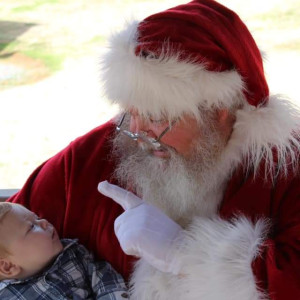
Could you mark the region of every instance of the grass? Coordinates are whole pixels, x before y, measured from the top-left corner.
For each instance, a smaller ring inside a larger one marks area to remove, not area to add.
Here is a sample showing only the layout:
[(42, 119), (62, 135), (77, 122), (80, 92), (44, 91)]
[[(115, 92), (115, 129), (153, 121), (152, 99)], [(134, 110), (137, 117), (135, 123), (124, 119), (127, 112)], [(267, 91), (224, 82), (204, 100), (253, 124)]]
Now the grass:
[(292, 0), (285, 3), (286, 5), (280, 7), (276, 6), (271, 10), (265, 13), (258, 13), (250, 17), (250, 21), (254, 24), (252, 30), (257, 33), (258, 32), (261, 39), (259, 42), (259, 45), (264, 45), (264, 48), (268, 49), (268, 51), (293, 51), (300, 52), (300, 43), (299, 39), (300, 29), (300, 2), (298, 1)]
[[(79, 16), (85, 12), (87, 5), (84, 0), (29, 0), (25, 1), (16, 0), (8, 3), (0, 8), (0, 20), (4, 21), (4, 31), (0, 32), (0, 63), (14, 63), (12, 56), (16, 54), (30, 58), (21, 66), (27, 69), (24, 73), (25, 78), (18, 78), (9, 82), (0, 82), (1, 89), (11, 88), (14, 85), (21, 85), (32, 82), (32, 77), (38, 79), (42, 64), (43, 72), (41, 79), (54, 73), (62, 69), (66, 58), (75, 59), (81, 56), (90, 54), (95, 48), (104, 43), (105, 39), (104, 36), (98, 33), (94, 34), (89, 34), (89, 27), (85, 30), (80, 28), (82, 24), (83, 28), (89, 22), (88, 18), (81, 17), (83, 23), (78, 22), (74, 22), (73, 16)], [(73, 6), (75, 7), (74, 13), (70, 14), (68, 8)], [(36, 65), (38, 65), (37, 75), (32, 76)], [(83, 39), (80, 30), (87, 33), (86, 38)], [(89, 4), (100, 1), (91, 0)], [(34, 64), (26, 66), (29, 62)], [(27, 24), (32, 24), (31, 28)], [(35, 64), (33, 60), (37, 60)]]
[(106, 38), (105, 37), (101, 35), (96, 35), (98, 36), (94, 36), (89, 42), (89, 44), (93, 45), (96, 44), (104, 44), (102, 43), (106, 42)]
[[(20, 36), (14, 37), (14, 32), (13, 28), (7, 28), (7, 30), (0, 32), (0, 58), (5, 62), (6, 57), (14, 53), (18, 53), (38, 62), (38, 66), (43, 65), (43, 74), (42, 78), (49, 76), (62, 69), (66, 58), (75, 59), (83, 55), (87, 55), (105, 43), (106, 39), (104, 35), (95, 30), (92, 34), (91, 26), (86, 25), (90, 20), (84, 13), (90, 10), (93, 5), (95, 5), (95, 11), (101, 11), (103, 5), (107, 5), (105, 0), (90, 0), (88, 3), (84, 0), (15, 0), (9, 2), (0, 8), (0, 20), (6, 20), (13, 23), (18, 19), (17, 26), (23, 26), (24, 32)], [(295, 51), (299, 51), (300, 47), (300, 43), (297, 35), (286, 37), (284, 31), (292, 31), (300, 27), (300, 1), (287, 2), (283, 10), (276, 7), (266, 13), (259, 13), (251, 17), (255, 22), (254, 30), (262, 33), (263, 40), (268, 30), (270, 38), (267, 42), (269, 49)], [(122, 7), (120, 1), (115, 0), (111, 0), (111, 5), (114, 5), (120, 9), (124, 6), (138, 2), (142, 2), (135, 0), (122, 0)], [(33, 81), (30, 77), (16, 80), (9, 84), (4, 88)], [(29, 66), (29, 70), (23, 74), (31, 74), (35, 71)], [(96, 18), (95, 27), (99, 19)], [(78, 16), (78, 22), (74, 16)], [(99, 23), (102, 23), (101, 17)], [(72, 11), (71, 15), (68, 11)], [(28, 24), (32, 24), (30, 28)]]
[(28, 1), (26, 2), (31, 2), (30, 4), (22, 5), (14, 7), (11, 10), (12, 13), (18, 13), (31, 12), (39, 8), (44, 5), (52, 4), (56, 4), (60, 2), (59, 0), (35, 0), (33, 1)]
[(298, 3), (300, 2), (294, 3), (292, 7), (288, 7), (284, 10), (277, 8), (276, 8), (272, 10), (267, 13), (261, 14), (257, 14), (253, 17), (257, 20), (261, 22), (260, 27), (260, 29), (276, 29), (285, 30), (299, 28), (300, 26), (300, 3)]
[[(91, 0), (87, 3), (83, 0), (25, 0), (15, 0), (6, 5), (6, 9), (4, 13), (5, 5), (0, 10), (7, 20), (19, 20), (36, 23), (40, 28), (40, 36), (36, 36), (38, 42), (32, 43), (31, 40), (33, 36), (25, 34), (16, 40), (9, 43), (1, 42), (0, 36), (0, 55), (12, 52), (18, 52), (27, 55), (31, 58), (36, 59), (42, 62), (48, 70), (50, 75), (62, 68), (65, 57), (77, 57), (87, 53), (92, 49), (105, 42), (105, 37), (99, 33), (89, 37), (86, 41), (80, 41), (80, 46), (76, 40), (76, 30), (80, 30), (81, 23), (73, 24), (65, 22), (59, 30), (55, 27), (55, 22), (51, 23), (52, 20), (67, 19), (70, 15), (75, 14), (79, 15), (93, 4), (97, 4), (97, 9), (101, 10), (101, 5), (106, 3), (102, 0)], [(293, 1), (286, 4), (284, 10), (275, 7), (274, 9), (266, 13), (258, 13), (252, 17), (256, 23), (255, 30), (259, 31), (276, 30), (292, 30), (300, 26), (300, 1)], [(274, 47), (280, 50), (299, 50), (299, 42), (297, 37), (284, 40), (284, 42), (274, 43)], [(61, 40), (60, 34), (65, 36), (66, 43), (60, 42), (59, 46), (53, 46), (60, 37)], [(140, 1), (134, 0), (122, 0), (123, 5), (132, 4)], [(48, 14), (48, 21), (44, 23), (43, 16), (46, 10)], [(71, 14), (67, 13), (70, 6), (77, 9)], [(120, 4), (118, 0), (111, 0), (111, 5), (115, 5)], [(45, 24), (51, 29), (43, 32)], [(82, 26), (88, 20), (82, 19)], [(31, 19), (34, 14), (35, 21)], [(0, 15), (1, 20), (4, 17)], [(43, 46), (39, 46), (42, 42)]]
[(3, 54), (14, 52), (15, 52), (18, 47), (20, 46), (20, 42), (18, 41), (14, 41), (10, 42), (0, 42), (0, 53)]
[(20, 52), (27, 56), (33, 59), (35, 59), (41, 61), (48, 70), (50, 74), (51, 73), (58, 71), (62, 68), (64, 60), (65, 60), (66, 54), (62, 54), (56, 53), (45, 47), (41, 48), (40, 46), (36, 46), (35, 45), (30, 48), (30, 49)]
[(280, 43), (276, 46), (276, 50), (277, 49), (281, 51), (292, 51), (299, 52), (300, 50), (300, 40), (296, 38), (284, 43)]
[[(1, 87), (4, 88), (10, 88), (13, 86), (21, 84), (25, 84), (34, 80), (38, 78), (43, 78), (52, 74), (62, 69), (67, 53), (64, 49), (60, 49), (52, 50), (47, 43), (31, 43), (16, 41), (9, 43), (0, 43), (0, 58), (2, 57), (4, 62), (6, 57), (8, 63), (13, 63), (11, 56), (17, 53), (21, 57), (31, 59), (24, 59), (24, 65), (22, 62), (21, 67), (25, 69), (21, 77), (19, 75), (6, 82), (2, 82)], [(34, 70), (38, 66), (40, 67), (36, 71), (36, 75)], [(43, 69), (42, 72), (42, 77), (41, 74), (41, 69)], [(63, 54), (61, 50), (64, 50)], [(17, 65), (20, 63), (19, 61)]]

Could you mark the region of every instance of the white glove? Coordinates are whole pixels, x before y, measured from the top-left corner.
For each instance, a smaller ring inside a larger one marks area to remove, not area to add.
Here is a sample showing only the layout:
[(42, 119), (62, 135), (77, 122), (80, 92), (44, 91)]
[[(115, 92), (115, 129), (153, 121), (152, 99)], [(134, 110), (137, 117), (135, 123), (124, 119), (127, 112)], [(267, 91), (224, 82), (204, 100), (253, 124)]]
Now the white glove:
[(163, 272), (169, 272), (177, 275), (180, 270), (180, 262), (176, 260), (175, 255), (177, 249), (174, 243), (175, 240), (179, 239), (182, 228), (176, 223), (157, 208), (147, 203), (132, 193), (125, 190), (115, 185), (111, 184), (105, 181), (99, 183), (98, 188), (99, 192), (106, 196), (111, 198), (116, 202), (122, 206), (125, 212), (118, 217), (115, 221), (114, 227), (115, 233), (124, 252), (129, 255), (133, 255), (143, 258), (151, 265)]

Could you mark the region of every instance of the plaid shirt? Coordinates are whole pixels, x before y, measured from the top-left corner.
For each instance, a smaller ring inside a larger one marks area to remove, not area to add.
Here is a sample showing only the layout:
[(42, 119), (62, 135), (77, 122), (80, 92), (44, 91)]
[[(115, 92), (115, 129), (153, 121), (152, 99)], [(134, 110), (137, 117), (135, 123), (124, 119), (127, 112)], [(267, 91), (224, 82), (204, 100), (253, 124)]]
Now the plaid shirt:
[(6, 280), (0, 281), (0, 300), (12, 300), (16, 299), (27, 300), (64, 300), (68, 299), (77, 300), (81, 299), (124, 300), (128, 297), (125, 284), (121, 276), (114, 271), (109, 263), (103, 261), (95, 262), (92, 256), (85, 247), (77, 243), (77, 240), (62, 239), (64, 249), (58, 256), (53, 264), (45, 271), (41, 273), (24, 280)]

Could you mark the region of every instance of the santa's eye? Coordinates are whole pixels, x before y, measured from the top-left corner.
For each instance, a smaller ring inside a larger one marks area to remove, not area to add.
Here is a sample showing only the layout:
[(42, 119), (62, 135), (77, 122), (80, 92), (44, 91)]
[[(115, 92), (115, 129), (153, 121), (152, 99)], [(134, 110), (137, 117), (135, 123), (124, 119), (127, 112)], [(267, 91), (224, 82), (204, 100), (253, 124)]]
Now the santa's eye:
[(149, 120), (151, 123), (158, 124), (164, 124), (168, 122), (164, 119), (157, 119), (149, 118)]
[(167, 117), (166, 119), (164, 116), (159, 117), (161, 116), (156, 116), (158, 117), (149, 114), (147, 117), (147, 118), (149, 122), (154, 124), (161, 125), (168, 123)]

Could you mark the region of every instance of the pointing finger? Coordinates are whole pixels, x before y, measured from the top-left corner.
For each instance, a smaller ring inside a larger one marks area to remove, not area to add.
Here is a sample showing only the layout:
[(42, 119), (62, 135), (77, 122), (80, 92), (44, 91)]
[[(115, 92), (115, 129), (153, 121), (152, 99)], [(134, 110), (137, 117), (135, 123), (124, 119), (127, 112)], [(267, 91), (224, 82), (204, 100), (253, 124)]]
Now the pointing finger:
[(98, 184), (98, 191), (104, 195), (111, 198), (120, 205), (122, 206), (124, 210), (130, 209), (135, 207), (143, 203), (142, 199), (141, 199), (132, 193), (116, 185), (111, 184), (107, 181), (103, 181)]

